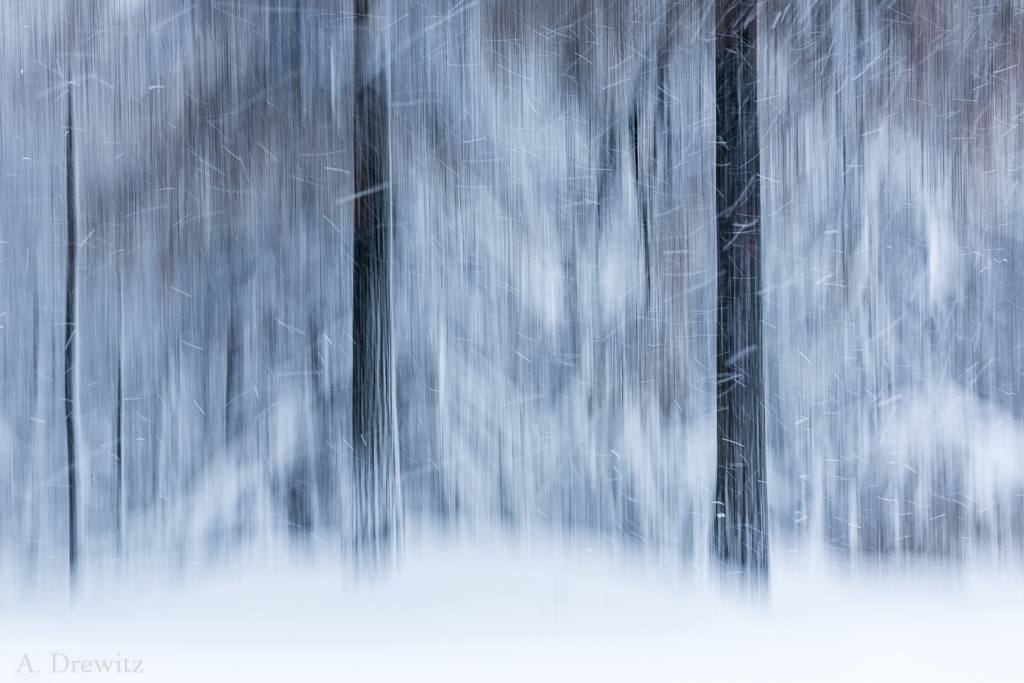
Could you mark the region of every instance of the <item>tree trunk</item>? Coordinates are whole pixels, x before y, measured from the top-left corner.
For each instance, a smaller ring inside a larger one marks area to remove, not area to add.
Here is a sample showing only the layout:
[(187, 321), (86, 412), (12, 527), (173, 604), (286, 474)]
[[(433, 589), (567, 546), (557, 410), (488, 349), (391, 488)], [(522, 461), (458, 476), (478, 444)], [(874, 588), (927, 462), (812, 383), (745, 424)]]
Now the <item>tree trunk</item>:
[(367, 0), (357, 0), (355, 29), (354, 200), (353, 368), (352, 391), (355, 504), (354, 512), (356, 551), (365, 559), (377, 564), (389, 562), (397, 554), (401, 508), (390, 316), (390, 253), (391, 225), (389, 187), (388, 113), (386, 72), (377, 62)]
[(73, 369), (74, 364), (76, 262), (76, 241), (75, 176), (73, 134), (73, 106), (71, 81), (69, 77), (67, 95), (66, 160), (67, 255), (64, 363), (64, 386), (68, 495), (68, 532), (69, 586), (74, 589), (77, 576), (78, 554), (76, 488), (76, 466)]
[(756, 0), (718, 0), (716, 22), (716, 92), (717, 120), (716, 172), (718, 235), (717, 358), (717, 469), (712, 548), (726, 581), (756, 588), (766, 585), (768, 577), (764, 408), (761, 329), (759, 147), (756, 102)]
[(119, 572), (123, 567), (123, 554), (125, 523), (124, 471), (123, 462), (124, 451), (123, 446), (123, 329), (124, 322), (123, 285), (122, 266), (118, 264), (118, 329), (115, 422), (116, 497), (116, 527), (115, 546)]

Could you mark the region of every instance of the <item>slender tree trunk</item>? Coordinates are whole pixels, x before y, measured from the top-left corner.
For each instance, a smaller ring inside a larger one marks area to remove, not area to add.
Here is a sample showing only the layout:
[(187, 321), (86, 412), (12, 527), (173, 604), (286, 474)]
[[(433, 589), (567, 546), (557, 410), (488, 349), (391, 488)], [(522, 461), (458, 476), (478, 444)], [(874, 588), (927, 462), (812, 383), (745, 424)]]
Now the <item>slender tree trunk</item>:
[(76, 274), (76, 213), (73, 116), (72, 86), (69, 77), (67, 98), (66, 157), (67, 254), (64, 363), (64, 386), (68, 495), (68, 515), (69, 585), (74, 590), (77, 575), (78, 553), (76, 487), (76, 464), (74, 406), (74, 385), (73, 378), (74, 358)]
[(716, 84), (717, 130), (716, 165), (718, 236), (717, 358), (717, 470), (712, 542), (713, 553), (729, 582), (755, 588), (767, 585), (769, 561), (766, 516), (766, 487), (760, 284), (760, 225), (759, 148), (756, 101), (756, 0), (718, 0), (716, 22)]
[(122, 388), (122, 375), (119, 357), (119, 363), (117, 380), (115, 453), (116, 465), (116, 504), (117, 508), (116, 519), (116, 550), (118, 562), (122, 560), (123, 550), (124, 518), (123, 507), (124, 498), (123, 491), (123, 470), (122, 421), (122, 403), (123, 399)]
[(386, 73), (377, 62), (367, 0), (356, 0), (354, 150), (354, 223), (353, 376), (352, 393), (355, 496), (355, 536), (358, 552), (373, 563), (386, 563), (397, 554), (401, 505), (392, 354), (390, 286), (391, 226), (389, 186), (388, 114)]
[(115, 415), (115, 449), (116, 471), (116, 553), (119, 570), (123, 567), (123, 551), (125, 523), (125, 511), (123, 451), (123, 294), (122, 272), (119, 265), (118, 272), (118, 327), (116, 396)]

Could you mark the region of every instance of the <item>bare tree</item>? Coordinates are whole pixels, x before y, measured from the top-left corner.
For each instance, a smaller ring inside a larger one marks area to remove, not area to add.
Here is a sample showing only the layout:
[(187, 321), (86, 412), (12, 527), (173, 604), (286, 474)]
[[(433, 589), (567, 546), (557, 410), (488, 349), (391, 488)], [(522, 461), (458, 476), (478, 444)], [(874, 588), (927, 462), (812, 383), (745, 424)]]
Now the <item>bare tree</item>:
[(354, 180), (353, 357), (352, 399), (355, 496), (355, 534), (358, 550), (373, 562), (385, 562), (396, 554), (401, 510), (400, 483), (393, 374), (390, 285), (391, 219), (389, 176), (388, 112), (386, 71), (378, 63), (368, 0), (356, 0), (355, 45)]
[(65, 303), (64, 384), (68, 495), (68, 516), (69, 582), (73, 590), (77, 576), (78, 553), (76, 488), (76, 467), (74, 399), (74, 380), (73, 376), (75, 359), (74, 352), (76, 314), (75, 310), (76, 280), (76, 214), (73, 109), (72, 85), (69, 72), (67, 94), (66, 153), (67, 260), (66, 271)]
[(116, 491), (116, 529), (115, 533), (116, 555), (119, 565), (123, 564), (123, 554), (125, 525), (124, 464), (123, 433), (123, 382), (124, 332), (124, 287), (122, 270), (119, 265), (117, 273), (118, 317), (118, 327), (116, 351), (117, 374), (116, 382), (115, 429)]
[(743, 584), (755, 588), (768, 583), (768, 545), (766, 515), (765, 432), (761, 334), (759, 141), (757, 127), (756, 0), (718, 0), (716, 10), (716, 94), (717, 116), (716, 177), (718, 229), (717, 360), (717, 468), (712, 539), (713, 553), (727, 577), (740, 577)]

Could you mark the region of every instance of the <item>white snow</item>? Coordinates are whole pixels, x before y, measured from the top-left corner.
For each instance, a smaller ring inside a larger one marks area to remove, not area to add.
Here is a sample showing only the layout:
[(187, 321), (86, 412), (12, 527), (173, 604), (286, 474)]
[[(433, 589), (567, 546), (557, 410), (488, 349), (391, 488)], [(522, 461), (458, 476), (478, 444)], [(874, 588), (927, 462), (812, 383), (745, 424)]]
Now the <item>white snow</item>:
[[(996, 576), (879, 581), (827, 581), (794, 569), (777, 571), (770, 600), (753, 607), (735, 597), (724, 597), (672, 572), (656, 573), (647, 564), (590, 552), (566, 553), (552, 545), (523, 547), (434, 543), (409, 551), (397, 575), (354, 585), (336, 567), (278, 570), (196, 582), (189, 586), (113, 598), (85, 597), (68, 609), (60, 596), (5, 608), (0, 616), (0, 680), (66, 680), (70, 660), (142, 659), (144, 681), (665, 681), (1009, 681), (1022, 679), (1017, 649), (1024, 624), (1024, 595), (1019, 582)], [(77, 674), (83, 681), (122, 680), (127, 674)], [(38, 675), (15, 674), (26, 653)], [(59, 673), (52, 673), (54, 652)]]

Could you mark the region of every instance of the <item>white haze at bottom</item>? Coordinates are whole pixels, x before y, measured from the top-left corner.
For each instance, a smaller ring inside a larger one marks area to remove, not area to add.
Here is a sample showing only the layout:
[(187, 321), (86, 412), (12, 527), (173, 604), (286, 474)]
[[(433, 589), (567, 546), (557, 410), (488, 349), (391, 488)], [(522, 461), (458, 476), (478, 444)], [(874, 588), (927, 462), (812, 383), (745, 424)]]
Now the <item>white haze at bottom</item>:
[[(434, 539), (411, 546), (395, 575), (353, 583), (335, 564), (279, 566), (220, 572), (170, 590), (149, 588), (85, 597), (69, 608), (64, 594), (5, 605), (0, 613), (0, 681), (124, 680), (128, 673), (80, 673), (83, 661), (119, 661), (143, 669), (136, 679), (147, 681), (502, 681), (1007, 681), (1020, 680), (1020, 664), (1015, 652), (1024, 624), (1024, 588), (1007, 576), (973, 569), (966, 575), (938, 574), (929, 580), (899, 572), (845, 579), (777, 558), (772, 595), (757, 607), (725, 596), (675, 572), (655, 569), (631, 555), (614, 556), (583, 546), (572, 552), (553, 542), (508, 541), (472, 544)], [(25, 670), (26, 654), (35, 676)]]

